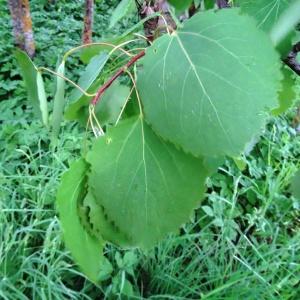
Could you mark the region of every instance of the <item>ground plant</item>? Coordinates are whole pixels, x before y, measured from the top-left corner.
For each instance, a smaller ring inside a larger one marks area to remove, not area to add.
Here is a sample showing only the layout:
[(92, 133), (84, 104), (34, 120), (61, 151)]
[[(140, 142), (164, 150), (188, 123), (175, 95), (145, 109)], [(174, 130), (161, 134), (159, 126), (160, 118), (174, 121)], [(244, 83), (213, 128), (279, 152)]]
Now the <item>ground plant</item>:
[[(300, 298), (299, 185), (300, 152), (298, 99), (300, 90), (297, 51), (299, 41), (300, 1), (144, 1), (95, 1), (94, 40), (80, 45), (81, 16), (74, 18), (82, 9), (82, 1), (52, 3), (31, 1), (32, 22), (41, 25), (36, 31), (36, 57), (30, 58), (23, 50), (13, 49), (12, 41), (2, 49), (11, 54), (1, 60), (1, 120), (3, 124), (0, 140), (5, 146), (1, 151), (1, 196), (0, 297), (7, 299), (294, 299)], [(49, 23), (53, 39), (47, 39), (44, 27)], [(8, 24), (1, 29), (8, 36), (11, 29)], [(8, 13), (1, 12), (4, 21), (9, 19)]]

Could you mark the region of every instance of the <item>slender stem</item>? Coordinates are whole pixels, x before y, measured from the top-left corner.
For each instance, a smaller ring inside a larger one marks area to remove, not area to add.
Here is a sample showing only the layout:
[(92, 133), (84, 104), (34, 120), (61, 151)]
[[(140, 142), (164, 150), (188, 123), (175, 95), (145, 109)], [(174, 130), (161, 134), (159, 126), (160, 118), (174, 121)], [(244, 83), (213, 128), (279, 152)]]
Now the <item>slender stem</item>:
[(40, 72), (45, 71), (49, 73), (59, 77), (63, 79), (68, 82), (82, 92), (85, 96), (90, 97), (92, 97), (96, 95), (97, 94), (90, 94), (88, 93), (78, 85), (74, 82), (68, 78), (66, 77), (62, 74), (56, 72), (50, 69), (44, 67), (40, 67), (36, 70)]
[(131, 59), (126, 65), (121, 68), (107, 81), (103, 84), (94, 97), (91, 102), (92, 105), (96, 106), (102, 95), (103, 95), (107, 88), (109, 88), (114, 81), (125, 72), (126, 72), (128, 68), (129, 68), (137, 61), (145, 55), (145, 51), (143, 50)]
[(129, 56), (133, 56), (131, 54), (122, 48), (121, 48), (118, 46), (111, 43), (105, 42), (94, 42), (96, 43), (92, 43), (81, 45), (77, 47), (71, 49), (67, 52), (65, 54), (63, 58), (63, 60), (66, 60), (68, 56), (69, 56), (78, 50), (92, 46), (94, 46), (95, 45), (112, 47), (114, 49), (118, 49), (124, 53)]
[(229, 8), (230, 6), (227, 0), (218, 0), (216, 1), (219, 9), (225, 8)]
[(299, 52), (300, 54), (300, 42), (299, 42), (293, 46), (292, 50), (288, 55), (283, 61), (296, 73), (299, 75), (300, 75), (300, 64), (297, 60), (297, 56)]

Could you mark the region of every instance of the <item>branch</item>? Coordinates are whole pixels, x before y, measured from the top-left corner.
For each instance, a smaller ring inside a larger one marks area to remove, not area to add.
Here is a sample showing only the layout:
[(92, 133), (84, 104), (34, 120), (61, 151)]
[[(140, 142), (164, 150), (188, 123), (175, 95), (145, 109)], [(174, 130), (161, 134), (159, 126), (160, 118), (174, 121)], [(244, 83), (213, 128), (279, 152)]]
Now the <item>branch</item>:
[(227, 0), (216, 0), (217, 5), (219, 9), (225, 8), (229, 8), (230, 6)]
[(296, 73), (300, 76), (300, 64), (297, 60), (297, 55), (300, 51), (300, 41), (293, 46), (292, 50), (285, 59), (282, 60)]
[(119, 76), (120, 76), (137, 61), (145, 55), (145, 51), (142, 51), (139, 53), (130, 60), (126, 65), (121, 68), (107, 81), (102, 85), (93, 99), (92, 99), (91, 103), (94, 107), (97, 104), (101, 97), (104, 93)]

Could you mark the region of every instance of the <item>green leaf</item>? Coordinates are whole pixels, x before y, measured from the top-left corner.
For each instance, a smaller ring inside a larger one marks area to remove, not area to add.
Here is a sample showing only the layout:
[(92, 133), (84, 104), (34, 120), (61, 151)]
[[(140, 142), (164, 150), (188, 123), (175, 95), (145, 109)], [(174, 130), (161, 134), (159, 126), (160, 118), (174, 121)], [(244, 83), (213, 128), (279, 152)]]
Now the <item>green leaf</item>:
[[(116, 80), (106, 91), (101, 99), (97, 104), (95, 110), (96, 115), (101, 125), (102, 126), (110, 124), (115, 124), (129, 94), (130, 90), (128, 86), (121, 84)], [(87, 123), (87, 121), (89, 114), (89, 104), (92, 98), (82, 95), (82, 97), (77, 101), (69, 106), (66, 111), (65, 116), (68, 120), (78, 120), (84, 127)], [(94, 84), (89, 91), (91, 93), (95, 93), (99, 89), (102, 84), (102, 80)]]
[(268, 116), (266, 112), (277, 105), (277, 92), (280, 87), (281, 74), (279, 67), (280, 63), (279, 58), (269, 39), (264, 33), (257, 29), (255, 24), (250, 17), (240, 15), (238, 9), (227, 9), (215, 12), (207, 11), (197, 14), (185, 22), (184, 28), (170, 35), (166, 35), (156, 40), (146, 51), (146, 55), (142, 60), (137, 82), (144, 108), (146, 120), (150, 123), (156, 133), (194, 155), (215, 156), (224, 155), (239, 156), (253, 136), (259, 133)]
[(296, 99), (296, 87), (295, 76), (293, 72), (292, 72), (290, 68), (283, 66), (282, 69), (283, 78), (282, 81), (282, 87), (279, 93), (279, 107), (276, 108), (272, 110), (272, 114), (276, 116), (280, 115), (282, 113), (286, 112), (294, 103)]
[(176, 149), (173, 145), (166, 143), (159, 138), (143, 120), (142, 117), (126, 119), (116, 127), (109, 129), (106, 135), (96, 140), (91, 151), (87, 156), (87, 160), (91, 165), (91, 172), (89, 176), (89, 185), (98, 205), (103, 207), (108, 219), (114, 222), (121, 232), (125, 234), (130, 241), (131, 246), (138, 246), (149, 248), (171, 231), (177, 230), (180, 225), (188, 220), (193, 210), (200, 202), (203, 196), (205, 179), (207, 175), (207, 171), (203, 166), (202, 160), (186, 154)]
[[(54, 137), (57, 137), (59, 133), (60, 125), (62, 120), (64, 107), (65, 103), (64, 91), (65, 87), (65, 83), (64, 79), (58, 76), (56, 79), (56, 93), (54, 99), (54, 103), (52, 121), (52, 129)], [(64, 75), (65, 69), (65, 62), (63, 61), (59, 66), (57, 70), (57, 73)]]
[(278, 20), (282, 12), (285, 11), (294, 0), (239, 0), (235, 0), (233, 4), (240, 6), (242, 12), (250, 15), (256, 19), (258, 28), (259, 28), (269, 33), (273, 26)]
[(215, 4), (215, 1), (213, 0), (204, 0), (205, 9), (207, 10), (210, 9), (214, 8)]
[(300, 169), (295, 175), (292, 180), (291, 186), (291, 190), (295, 198), (298, 198), (296, 199), (300, 200)]
[(300, 19), (300, 0), (295, 0), (297, 1), (290, 1), (291, 5), (288, 6), (279, 17), (277, 21), (272, 28), (270, 32), (270, 36), (275, 46), (279, 45), (283, 40), (290, 36), (291, 32), (295, 30), (296, 25), (299, 23)]
[(124, 247), (130, 245), (130, 239), (117, 226), (114, 221), (109, 218), (105, 210), (104, 206), (98, 204), (95, 199), (92, 193), (89, 191), (86, 196), (80, 208), (82, 210), (84, 218), (83, 222), (93, 236), (100, 239), (104, 238), (104, 239), (113, 243), (118, 244)]
[[(113, 47), (106, 45), (100, 45), (95, 44), (87, 47), (83, 48), (81, 53), (80, 58), (83, 63), (88, 64), (93, 57), (102, 53), (105, 53), (112, 50), (114, 48)], [(123, 37), (117, 36), (119, 37), (108, 38), (104, 40), (100, 40), (99, 42), (108, 43), (118, 46), (117, 45), (129, 39), (128, 37)]]
[(182, 11), (188, 8), (192, 4), (193, 0), (168, 0), (169, 3), (173, 6), (179, 11)]
[[(27, 90), (28, 98), (28, 102), (33, 106), (36, 116), (42, 120), (44, 124), (47, 124), (47, 108), (45, 107), (46, 103), (44, 98), (45, 94), (43, 90), (43, 84), (40, 74), (38, 77), (38, 72), (36, 67), (31, 60), (27, 54), (23, 51), (16, 49), (15, 52), (15, 56), (17, 60)], [(39, 83), (39, 88), (37, 87)], [(41, 99), (38, 97), (42, 97)]]
[(63, 176), (62, 181), (57, 194), (57, 207), (59, 214), (61, 225), (64, 233), (64, 237), (66, 245), (71, 252), (72, 255), (82, 270), (92, 281), (97, 282), (99, 278), (103, 258), (102, 251), (104, 243), (101, 239), (96, 239), (90, 236), (81, 224), (78, 214), (77, 205), (85, 195), (86, 191), (86, 174), (89, 168), (88, 164), (82, 159), (80, 159), (72, 164), (70, 168)]
[(134, 11), (135, 7), (135, 1), (131, 0), (121, 0), (121, 1), (118, 5), (113, 12), (112, 17), (111, 15), (109, 29), (113, 28), (120, 20), (129, 14)]
[(42, 121), (43, 123), (47, 128), (48, 124), (48, 108), (47, 99), (45, 91), (44, 84), (42, 76), (40, 72), (38, 72), (36, 77), (37, 83), (38, 94), (39, 102), (39, 106), (41, 113)]
[[(93, 57), (82, 74), (79, 79), (78, 84), (83, 90), (87, 91), (91, 86), (99, 75), (101, 71), (105, 65), (109, 57), (109, 55), (105, 52), (103, 52), (98, 55)], [(74, 89), (70, 96), (70, 102), (74, 102), (81, 98), (83, 94), (81, 91), (76, 88), (74, 88)]]

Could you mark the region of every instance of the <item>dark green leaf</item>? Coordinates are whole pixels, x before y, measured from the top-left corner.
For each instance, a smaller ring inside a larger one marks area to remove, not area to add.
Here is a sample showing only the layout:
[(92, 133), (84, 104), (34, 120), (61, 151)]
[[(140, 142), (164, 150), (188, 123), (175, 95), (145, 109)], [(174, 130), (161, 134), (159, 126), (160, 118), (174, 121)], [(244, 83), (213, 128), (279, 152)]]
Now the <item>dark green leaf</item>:
[(193, 0), (168, 0), (169, 3), (177, 9), (177, 10), (182, 11), (186, 9), (192, 4)]

